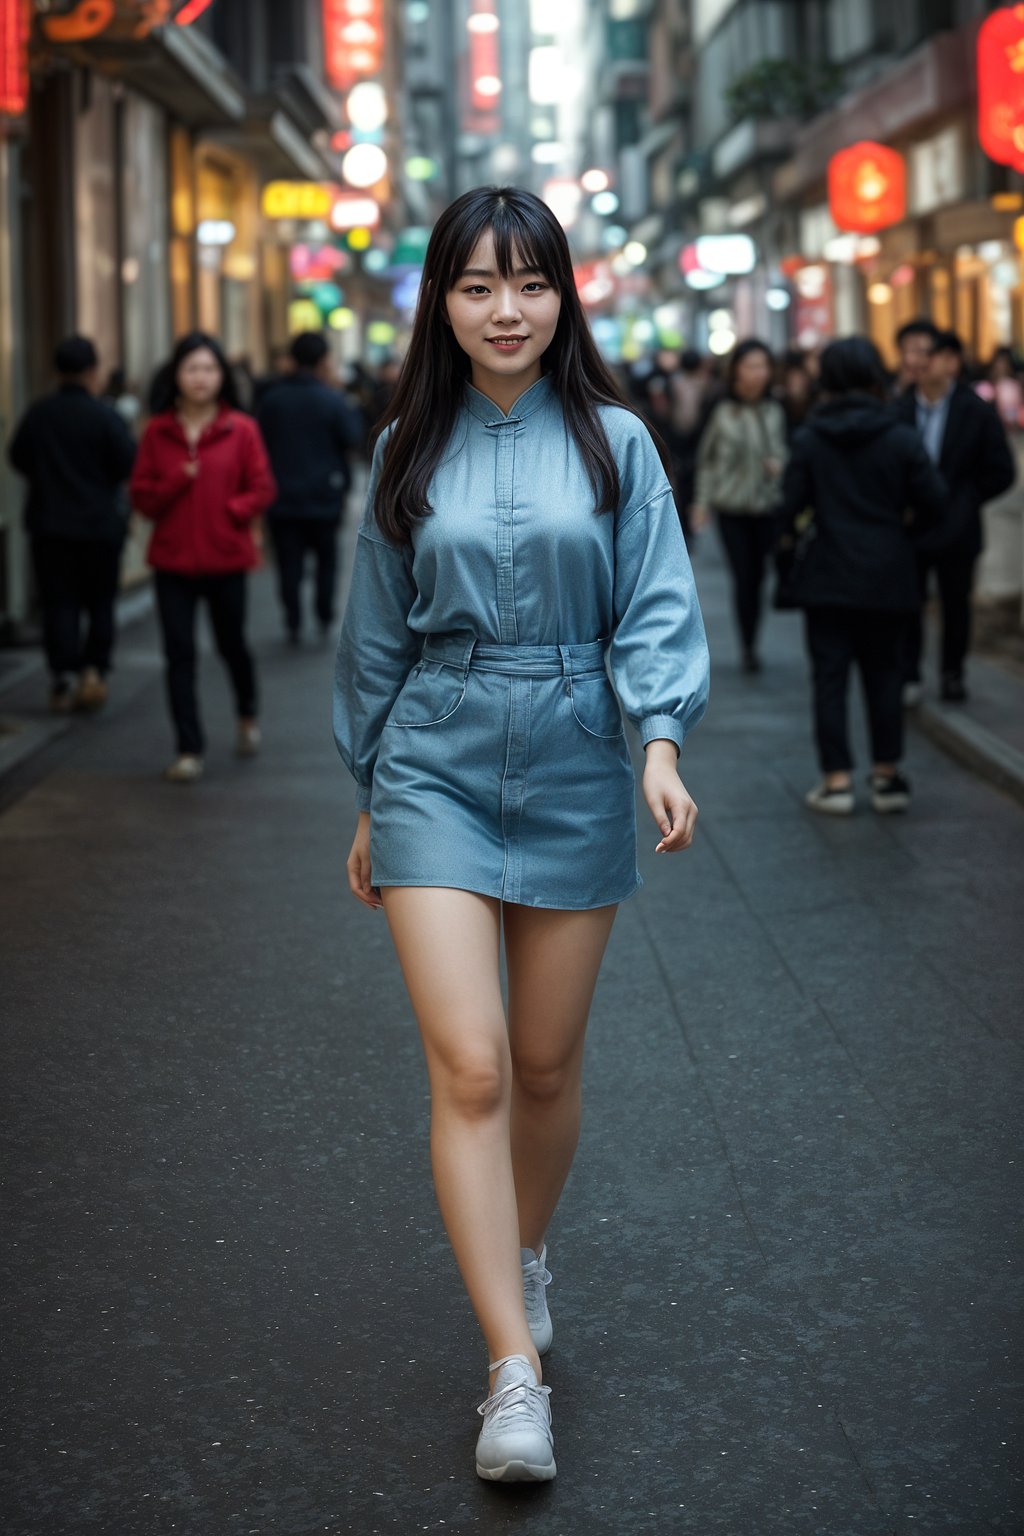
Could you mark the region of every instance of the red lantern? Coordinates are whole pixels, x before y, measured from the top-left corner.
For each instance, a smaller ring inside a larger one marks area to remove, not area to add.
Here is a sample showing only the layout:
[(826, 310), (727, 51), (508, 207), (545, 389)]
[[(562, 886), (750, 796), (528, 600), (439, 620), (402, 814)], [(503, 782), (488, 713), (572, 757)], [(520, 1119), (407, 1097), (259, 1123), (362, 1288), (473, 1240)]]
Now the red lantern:
[(978, 121), (979, 140), (985, 153), (996, 162), (1024, 172), (1024, 3), (993, 11), (980, 28), (977, 46)]
[(20, 117), (27, 109), (29, 84), (28, 61), (29, 15), (27, 0), (0, 0), (0, 116)]
[(862, 141), (832, 156), (828, 171), (829, 205), (832, 218), (839, 229), (859, 233), (872, 233), (899, 222), (906, 214), (906, 171), (902, 156), (887, 146), (871, 141)]

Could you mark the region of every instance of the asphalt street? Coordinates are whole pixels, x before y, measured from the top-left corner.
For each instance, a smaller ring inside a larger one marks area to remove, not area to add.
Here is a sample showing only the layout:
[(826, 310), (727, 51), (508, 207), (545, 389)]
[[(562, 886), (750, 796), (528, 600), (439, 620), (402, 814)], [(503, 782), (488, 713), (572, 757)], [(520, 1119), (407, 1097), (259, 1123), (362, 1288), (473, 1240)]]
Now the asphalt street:
[[(472, 1455), (486, 1359), (433, 1202), (427, 1147), (428, 1097), (421, 1050), (383, 919), (353, 903), (343, 875), (355, 800), (329, 734), (330, 647), (285, 648), (268, 576), (256, 580), (253, 625), (264, 691), (265, 751), (255, 763), (234, 760), (227, 685), (213, 656), (204, 658), (203, 691), (211, 741), (207, 779), (185, 790), (160, 781), (171, 747), (152, 620), (125, 633), (113, 701), (104, 717), (78, 720), (12, 774), (2, 793), (6, 1410), (3, 1425), (5, 1536), (293, 1536), (530, 1531), (532, 1536), (895, 1536), (1024, 1532), (1020, 1450), (1020, 1147), (1024, 810), (915, 735), (908, 759), (916, 800), (906, 818), (815, 819), (801, 804), (815, 776), (799, 620), (770, 618), (762, 677), (738, 673), (721, 570), (710, 547), (697, 562), (715, 663), (710, 712), (684, 751), (684, 778), (702, 810), (697, 843), (685, 857), (654, 858), (655, 829), (641, 821), (645, 889), (620, 910), (588, 1038), (585, 1127), (576, 1167), (548, 1241), (556, 1342), (550, 1360), (559, 1478), (541, 1489), (506, 1489), (477, 1480)], [(28, 676), (5, 705), (42, 720), (41, 680)]]

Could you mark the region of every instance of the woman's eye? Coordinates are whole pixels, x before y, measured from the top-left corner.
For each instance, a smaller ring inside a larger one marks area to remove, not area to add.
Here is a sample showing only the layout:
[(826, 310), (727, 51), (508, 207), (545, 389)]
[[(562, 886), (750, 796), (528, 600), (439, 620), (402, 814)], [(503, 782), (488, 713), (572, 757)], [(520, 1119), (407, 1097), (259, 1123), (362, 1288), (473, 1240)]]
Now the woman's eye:
[(464, 290), (467, 294), (476, 295), (488, 292), (483, 285), (471, 285)]
[(544, 290), (547, 285), (541, 282), (532, 282), (525, 285), (525, 291), (531, 291), (539, 292)]

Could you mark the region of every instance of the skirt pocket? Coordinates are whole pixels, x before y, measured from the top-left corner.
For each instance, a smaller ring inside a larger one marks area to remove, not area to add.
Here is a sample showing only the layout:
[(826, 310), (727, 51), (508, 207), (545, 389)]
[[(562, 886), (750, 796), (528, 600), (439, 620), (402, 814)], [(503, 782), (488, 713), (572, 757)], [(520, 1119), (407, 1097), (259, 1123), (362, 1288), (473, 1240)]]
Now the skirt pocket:
[(412, 669), (385, 724), (399, 728), (420, 728), (441, 723), (452, 716), (464, 700), (467, 680), (465, 672), (437, 662), (420, 662)]
[(588, 735), (607, 740), (615, 739), (623, 735), (623, 723), (620, 705), (611, 684), (604, 673), (591, 676), (569, 678), (568, 691), (574, 717), (579, 725)]

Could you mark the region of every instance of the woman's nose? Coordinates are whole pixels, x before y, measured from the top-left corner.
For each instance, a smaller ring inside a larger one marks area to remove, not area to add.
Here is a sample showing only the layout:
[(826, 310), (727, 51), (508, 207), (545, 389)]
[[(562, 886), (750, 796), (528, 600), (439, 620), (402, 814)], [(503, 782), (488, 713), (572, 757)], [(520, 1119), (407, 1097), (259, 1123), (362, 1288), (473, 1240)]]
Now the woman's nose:
[(493, 316), (495, 322), (514, 320), (518, 319), (520, 315), (518, 296), (513, 289), (499, 291), (495, 296), (495, 302)]

